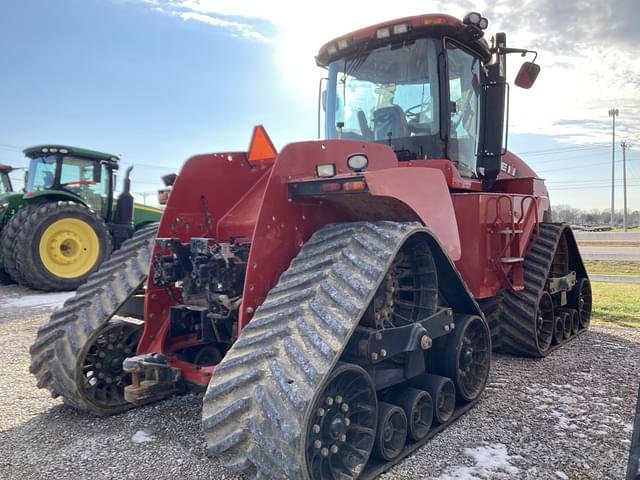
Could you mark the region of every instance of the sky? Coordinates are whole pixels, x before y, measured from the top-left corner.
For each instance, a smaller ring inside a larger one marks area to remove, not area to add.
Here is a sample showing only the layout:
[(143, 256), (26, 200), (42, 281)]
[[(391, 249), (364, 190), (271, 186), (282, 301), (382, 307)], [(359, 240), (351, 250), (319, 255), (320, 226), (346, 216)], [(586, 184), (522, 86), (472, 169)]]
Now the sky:
[[(123, 166), (134, 164), (133, 191), (151, 202), (163, 174), (178, 170), (187, 158), (198, 153), (247, 150), (253, 126), (263, 123), (278, 148), (295, 141), (313, 139), (317, 136), (318, 80), (324, 75), (313, 60), (320, 46), (335, 37), (371, 24), (408, 15), (439, 12), (461, 17), (469, 11), (479, 11), (489, 19), (488, 35), (505, 30), (509, 46), (536, 49), (542, 70), (535, 86), (528, 91), (511, 86), (509, 119), (509, 149), (524, 158), (548, 183), (553, 204), (567, 204), (587, 210), (610, 208), (612, 137), (608, 109), (617, 108), (616, 142), (625, 138), (632, 146), (627, 155), (628, 209), (640, 209), (640, 59), (636, 56), (640, 33), (636, 25), (640, 7), (636, 0), (536, 0), (510, 1), (326, 0), (319, 2), (260, 0), (25, 0), (3, 3), (0, 19), (0, 118), (0, 163), (25, 166), (22, 148), (41, 143), (69, 144), (121, 155)], [(622, 207), (622, 173), (621, 148), (616, 144), (616, 210)], [(508, 59), (511, 80), (523, 59), (513, 54)], [(13, 172), (19, 186), (21, 173)]]

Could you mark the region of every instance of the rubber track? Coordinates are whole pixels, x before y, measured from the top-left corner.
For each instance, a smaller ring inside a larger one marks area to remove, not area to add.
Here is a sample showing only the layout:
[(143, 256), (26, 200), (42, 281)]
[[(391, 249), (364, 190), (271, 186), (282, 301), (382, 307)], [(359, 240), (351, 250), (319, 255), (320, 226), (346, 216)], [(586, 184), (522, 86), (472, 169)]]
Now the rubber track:
[[(524, 261), (524, 291), (505, 290), (495, 297), (480, 303), (491, 331), (493, 350), (497, 352), (526, 356), (540, 357), (546, 355), (556, 349), (552, 348), (542, 352), (538, 348), (534, 331), (535, 325), (534, 317), (539, 299), (545, 288), (554, 255), (560, 239), (567, 226), (563, 224), (542, 223), (540, 227), (540, 236), (532, 245)], [(564, 342), (575, 337), (574, 335)]]
[(423, 229), (418, 225), (389, 222), (360, 223), (329, 225), (316, 232), (304, 246), (267, 297), (232, 348), (217, 367), (203, 400), (203, 428), (208, 454), (218, 456), (225, 466), (249, 477), (279, 479), (301, 479), (307, 477), (304, 453), (308, 410), (313, 405), (314, 397), (337, 361), (397, 252), (408, 237)]
[(2, 267), (12, 280), (17, 283), (21, 283), (22, 278), (19, 273), (15, 252), (19, 233), (26, 219), (29, 215), (31, 210), (38, 207), (38, 203), (27, 205), (19, 210), (9, 221), (0, 233), (0, 256), (2, 259)]
[(53, 397), (63, 396), (65, 403), (77, 409), (91, 411), (98, 414), (108, 414), (116, 412), (97, 409), (82, 398), (76, 384), (77, 370), (82, 350), (96, 332), (102, 329), (122, 305), (146, 280), (157, 231), (157, 224), (152, 224), (139, 230), (116, 251), (111, 256), (76, 292), (75, 296), (68, 299), (60, 310), (53, 313), (47, 323), (39, 328), (34, 344), (30, 347), (31, 363), (30, 372), (35, 375), (38, 387), (50, 390)]

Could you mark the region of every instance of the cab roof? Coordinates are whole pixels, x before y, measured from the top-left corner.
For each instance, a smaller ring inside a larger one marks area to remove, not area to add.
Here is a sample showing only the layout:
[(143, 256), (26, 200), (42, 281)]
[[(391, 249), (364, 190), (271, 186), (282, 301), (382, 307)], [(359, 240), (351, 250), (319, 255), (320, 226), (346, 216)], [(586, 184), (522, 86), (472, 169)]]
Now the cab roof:
[(42, 153), (61, 153), (91, 159), (102, 160), (110, 162), (117, 162), (120, 160), (120, 156), (107, 153), (72, 146), (55, 144), (43, 144), (27, 148), (23, 151), (26, 156), (30, 158), (36, 156), (42, 155)]
[(0, 163), (0, 172), (4, 172), (8, 173), (14, 170), (14, 168), (6, 164), (4, 164)]
[[(483, 37), (484, 32), (473, 25), (466, 25), (460, 20), (452, 16), (444, 14), (424, 14), (400, 18), (369, 26), (336, 38), (321, 47), (316, 58), (317, 66), (326, 67), (334, 60), (359, 54), (363, 51), (367, 51), (391, 42), (429, 36), (440, 37), (448, 36), (461, 41), (483, 58), (486, 62), (491, 56), (488, 43)], [(387, 30), (387, 34), (383, 36), (377, 32)]]

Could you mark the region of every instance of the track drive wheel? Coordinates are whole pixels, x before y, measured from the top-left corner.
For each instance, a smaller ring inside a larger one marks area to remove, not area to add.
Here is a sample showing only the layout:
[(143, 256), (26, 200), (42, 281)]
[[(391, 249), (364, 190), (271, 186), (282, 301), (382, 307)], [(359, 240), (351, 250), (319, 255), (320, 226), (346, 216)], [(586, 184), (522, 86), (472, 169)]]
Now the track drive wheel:
[(37, 378), (37, 387), (49, 389), (53, 397), (62, 396), (66, 404), (80, 410), (85, 410), (101, 415), (107, 415), (121, 412), (131, 407), (124, 399), (124, 386), (128, 383), (126, 375), (122, 373), (122, 361), (127, 357), (135, 354), (142, 330), (142, 322), (138, 320), (114, 318), (121, 306), (141, 287), (146, 278), (158, 225), (151, 225), (140, 230), (118, 250), (79, 288), (74, 297), (67, 300), (61, 309), (53, 313), (48, 322), (40, 327), (35, 341), (30, 348), (31, 360), (30, 372)]
[(577, 317), (579, 329), (585, 329), (589, 327), (592, 310), (592, 293), (589, 279), (581, 277), (571, 291), (569, 297), (568, 306), (577, 310)]
[(378, 410), (378, 404), (374, 385), (368, 373), (356, 364), (341, 363), (334, 369), (314, 404), (308, 428), (306, 444), (306, 462), (311, 478), (315, 480), (334, 478), (349, 478), (360, 473), (368, 461), (374, 445)]
[(50, 291), (73, 290), (83, 283), (100, 265), (111, 251), (111, 238), (104, 221), (91, 210), (80, 204), (68, 201), (58, 201), (26, 207), (27, 213), (17, 238), (15, 253), (20, 282), (31, 288)]

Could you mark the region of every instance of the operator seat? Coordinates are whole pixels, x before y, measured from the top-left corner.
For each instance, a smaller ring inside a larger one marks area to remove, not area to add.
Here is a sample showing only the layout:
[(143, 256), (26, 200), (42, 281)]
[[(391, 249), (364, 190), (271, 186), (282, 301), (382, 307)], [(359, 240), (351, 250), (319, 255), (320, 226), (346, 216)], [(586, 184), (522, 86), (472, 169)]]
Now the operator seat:
[(398, 105), (392, 104), (376, 109), (373, 113), (373, 126), (374, 140), (387, 140), (390, 133), (392, 138), (410, 137), (410, 129), (406, 119), (404, 110)]

